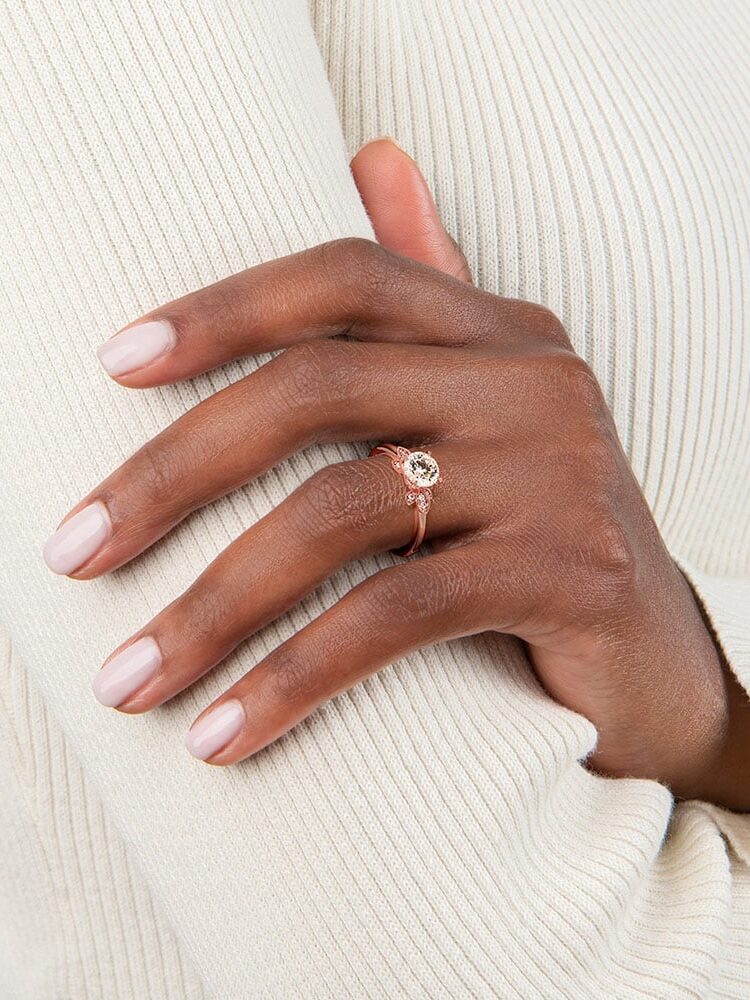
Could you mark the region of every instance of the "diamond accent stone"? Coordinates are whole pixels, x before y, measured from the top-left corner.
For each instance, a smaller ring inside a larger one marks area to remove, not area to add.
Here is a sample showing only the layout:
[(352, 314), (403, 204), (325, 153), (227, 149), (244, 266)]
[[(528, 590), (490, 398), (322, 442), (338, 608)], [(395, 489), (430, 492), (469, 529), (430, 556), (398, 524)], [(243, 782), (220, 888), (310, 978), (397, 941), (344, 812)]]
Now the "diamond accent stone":
[(403, 462), (403, 472), (408, 481), (416, 487), (421, 488), (429, 488), (437, 483), (440, 475), (438, 463), (431, 455), (422, 451), (415, 451), (409, 453)]

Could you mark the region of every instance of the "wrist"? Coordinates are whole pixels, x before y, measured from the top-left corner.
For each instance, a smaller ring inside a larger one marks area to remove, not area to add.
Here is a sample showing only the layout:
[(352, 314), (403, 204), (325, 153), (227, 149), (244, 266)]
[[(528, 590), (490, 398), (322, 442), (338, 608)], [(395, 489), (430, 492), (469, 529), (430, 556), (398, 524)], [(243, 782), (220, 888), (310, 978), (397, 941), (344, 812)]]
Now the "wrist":
[(706, 754), (703, 766), (679, 789), (673, 785), (673, 790), (678, 797), (685, 799), (701, 799), (722, 807), (741, 812), (750, 812), (750, 698), (728, 663), (720, 645), (712, 623), (700, 598), (688, 577), (680, 570), (681, 575), (688, 587), (702, 620), (707, 635), (710, 639), (721, 679), (723, 710), (717, 720), (717, 726), (711, 748)]
[(722, 807), (739, 812), (750, 812), (750, 699), (726, 662), (723, 662), (727, 708), (727, 717), (722, 739), (715, 755), (709, 761), (698, 781), (695, 793), (681, 797), (700, 798)]

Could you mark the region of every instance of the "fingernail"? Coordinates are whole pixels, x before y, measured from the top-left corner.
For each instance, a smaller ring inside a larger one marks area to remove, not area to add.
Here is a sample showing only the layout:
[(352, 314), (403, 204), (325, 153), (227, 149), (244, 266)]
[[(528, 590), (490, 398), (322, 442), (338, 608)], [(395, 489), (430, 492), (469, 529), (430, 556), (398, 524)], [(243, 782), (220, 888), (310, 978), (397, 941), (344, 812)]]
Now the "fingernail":
[(93, 693), (101, 704), (108, 707), (116, 707), (126, 700), (148, 681), (158, 671), (162, 660), (159, 647), (152, 637), (143, 637), (130, 645), (110, 659), (101, 669), (92, 684)]
[(43, 557), (49, 569), (58, 574), (65, 575), (70, 574), (89, 560), (111, 535), (111, 522), (105, 505), (97, 501), (68, 518), (48, 540), (43, 549)]
[(99, 347), (97, 355), (104, 369), (112, 376), (119, 376), (132, 372), (145, 366), (172, 349), (176, 342), (175, 331), (169, 322), (161, 320), (151, 320), (130, 327), (116, 334), (109, 340)]
[(238, 735), (245, 722), (245, 713), (240, 701), (233, 699), (219, 705), (194, 724), (186, 736), (186, 747), (193, 756), (201, 760), (207, 760), (223, 748)]

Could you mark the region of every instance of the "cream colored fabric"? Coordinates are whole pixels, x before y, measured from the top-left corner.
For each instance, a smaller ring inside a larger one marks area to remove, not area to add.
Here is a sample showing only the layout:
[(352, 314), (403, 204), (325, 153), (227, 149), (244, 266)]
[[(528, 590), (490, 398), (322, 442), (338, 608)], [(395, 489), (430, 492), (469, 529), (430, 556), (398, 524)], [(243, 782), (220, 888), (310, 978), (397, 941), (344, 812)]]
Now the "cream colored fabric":
[(495, 3), (490, 0), (316, 0), (309, 15), (301, 0), (0, 1), (0, 225), (4, 249), (0, 287), (1, 616), (9, 638), (2, 704), (5, 850), (0, 867), (0, 984), (10, 997), (404, 998), (525, 997), (623, 998), (746, 997), (750, 989), (750, 820), (697, 802), (674, 806), (667, 790), (649, 781), (597, 779), (579, 766), (597, 738), (592, 724), (554, 704), (534, 683), (515, 642), (495, 637), (452, 643), (414, 655), (325, 707), (265, 754), (225, 772), (189, 760), (181, 736), (198, 710), (280, 641), (389, 557), (350, 567), (176, 702), (146, 718), (122, 718), (95, 705), (88, 684), (102, 658), (190, 582), (214, 554), (320, 465), (354, 454), (349, 446), (311, 449), (191, 519), (130, 568), (86, 586), (50, 577), (38, 555), (43, 539), (70, 505), (142, 442), (186, 408), (258, 364), (252, 359), (174, 388), (127, 394), (100, 374), (93, 348), (112, 331), (158, 303), (258, 261), (330, 238), (371, 231), (347, 172), (346, 148), (388, 131), (423, 164), (445, 218), (484, 288), (546, 302), (563, 317), (576, 345), (600, 377), (629, 455), (671, 550), (701, 594), (732, 665), (750, 688), (750, 443), (747, 308), (750, 297), (747, 6), (712, 3)]
[(80, 997), (105, 997), (109, 1000), (158, 997), (173, 1000), (205, 1000), (200, 981), (183, 952), (105, 812), (74, 752), (15, 656), (8, 638), (0, 637), (0, 770), (3, 792), (0, 801), (0, 829), (2, 833), (0, 939), (0, 996), (7, 1000), (68, 1000)]

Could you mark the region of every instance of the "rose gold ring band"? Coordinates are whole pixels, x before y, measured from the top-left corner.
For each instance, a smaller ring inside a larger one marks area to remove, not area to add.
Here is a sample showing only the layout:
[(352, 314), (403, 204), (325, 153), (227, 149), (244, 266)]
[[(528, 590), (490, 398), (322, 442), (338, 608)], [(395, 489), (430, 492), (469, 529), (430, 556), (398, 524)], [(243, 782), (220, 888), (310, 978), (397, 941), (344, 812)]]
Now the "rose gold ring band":
[(412, 540), (405, 546), (396, 550), (396, 554), (405, 557), (411, 556), (421, 545), (426, 534), (427, 517), (432, 501), (432, 487), (442, 481), (438, 464), (432, 455), (424, 449), (414, 451), (392, 444), (374, 446), (369, 455), (384, 454), (390, 456), (392, 466), (402, 477), (407, 489), (405, 496), (407, 505), (412, 506), (414, 511), (414, 527)]

